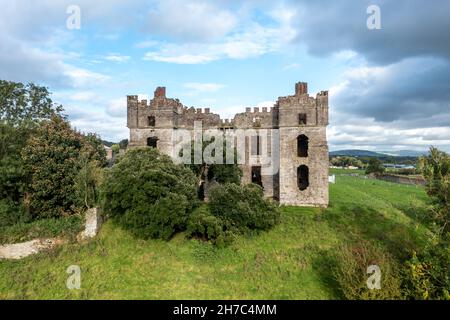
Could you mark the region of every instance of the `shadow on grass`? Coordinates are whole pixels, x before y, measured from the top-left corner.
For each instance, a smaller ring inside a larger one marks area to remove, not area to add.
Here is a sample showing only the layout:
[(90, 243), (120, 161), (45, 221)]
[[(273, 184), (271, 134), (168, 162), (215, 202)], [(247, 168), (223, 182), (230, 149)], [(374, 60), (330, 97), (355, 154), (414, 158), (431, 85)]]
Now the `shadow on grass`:
[(331, 250), (321, 250), (316, 257), (312, 259), (311, 263), (313, 268), (316, 272), (320, 278), (322, 284), (326, 287), (331, 291), (333, 295), (339, 299), (344, 299), (344, 296), (340, 289), (340, 285), (336, 280), (335, 276), (333, 272), (337, 267), (339, 262), (337, 261), (336, 257)]

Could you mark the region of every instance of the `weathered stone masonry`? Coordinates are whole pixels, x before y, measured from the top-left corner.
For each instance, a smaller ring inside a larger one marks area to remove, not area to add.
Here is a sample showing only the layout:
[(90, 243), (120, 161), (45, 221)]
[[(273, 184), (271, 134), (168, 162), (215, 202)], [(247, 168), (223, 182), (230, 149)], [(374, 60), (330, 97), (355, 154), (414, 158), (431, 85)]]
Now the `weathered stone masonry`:
[[(209, 108), (187, 108), (177, 99), (167, 98), (165, 87), (158, 87), (154, 93), (154, 97), (149, 103), (145, 100), (139, 101), (137, 96), (127, 96), (127, 125), (130, 130), (130, 147), (137, 146), (147, 146), (156, 147), (162, 152), (172, 156), (173, 148), (172, 138), (174, 130), (183, 129), (194, 130), (194, 121), (201, 121), (203, 130), (212, 129), (228, 130), (235, 129), (253, 129), (257, 131), (264, 129), (272, 129), (279, 130), (279, 135), (273, 135), (271, 139), (279, 139), (276, 144), (270, 141), (262, 140), (267, 143), (268, 151), (275, 144), (279, 149), (276, 153), (279, 157), (279, 173), (265, 176), (261, 174), (261, 168), (248, 162), (249, 157), (255, 156), (253, 140), (246, 138), (245, 143), (246, 162), (241, 167), (243, 172), (242, 183), (256, 182), (263, 186), (265, 196), (278, 200), (281, 204), (307, 206), (328, 206), (328, 149), (326, 137), (326, 127), (328, 123), (328, 91), (321, 91), (315, 98), (308, 95), (307, 83), (300, 82), (295, 85), (295, 94), (291, 96), (280, 97), (272, 108), (252, 109), (247, 107), (245, 112), (236, 114), (232, 120), (222, 120), (218, 114), (211, 113)], [(257, 146), (261, 141), (257, 140)]]

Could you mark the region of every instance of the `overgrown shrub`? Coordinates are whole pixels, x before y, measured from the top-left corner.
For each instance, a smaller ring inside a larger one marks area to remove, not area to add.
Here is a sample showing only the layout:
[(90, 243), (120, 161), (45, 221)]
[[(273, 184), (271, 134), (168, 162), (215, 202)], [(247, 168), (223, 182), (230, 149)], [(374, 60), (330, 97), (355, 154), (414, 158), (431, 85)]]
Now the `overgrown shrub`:
[(34, 221), (23, 222), (21, 221), (12, 225), (0, 228), (0, 244), (9, 243), (15, 243), (27, 241), (38, 238), (64, 237), (70, 240), (75, 240), (77, 235), (84, 228), (84, 219), (78, 215), (73, 215), (67, 217), (42, 219)]
[(193, 237), (198, 238), (203, 240), (207, 240), (220, 247), (224, 246), (232, 242), (233, 238), (233, 234), (231, 230), (224, 230), (225, 228), (224, 222), (219, 218), (211, 214), (207, 206), (201, 206), (194, 211), (190, 216), (188, 220), (187, 227), (187, 237)]
[(30, 220), (30, 218), (27, 214), (21, 203), (22, 202), (15, 202), (9, 198), (5, 198), (0, 200), (0, 228), (9, 226), (17, 223), (26, 222)]
[(107, 171), (102, 188), (104, 212), (125, 228), (132, 231), (136, 236), (143, 238), (155, 238), (168, 239), (179, 230), (184, 230), (189, 215), (197, 204), (197, 186), (195, 177), (191, 170), (181, 165), (174, 164), (170, 157), (160, 154), (158, 150), (153, 148), (135, 148), (127, 152), (112, 168)]
[(97, 161), (91, 161), (86, 157), (82, 157), (81, 161), (81, 167), (79, 172), (75, 178), (75, 185), (76, 203), (78, 207), (86, 209), (91, 208), (97, 205), (99, 200), (99, 190), (102, 178), (102, 169)]
[[(339, 290), (344, 298), (354, 300), (363, 300), (374, 299), (378, 300), (391, 299), (399, 299), (403, 298), (401, 290), (401, 280), (399, 267), (394, 259), (380, 248), (364, 240), (359, 239), (358, 244), (350, 245), (342, 245), (337, 248), (335, 255), (335, 263), (332, 270), (335, 282), (339, 285)], [(367, 268), (371, 265), (375, 265), (380, 268), (381, 274), (380, 289), (368, 289), (367, 281), (371, 274), (367, 272)]]
[(411, 259), (407, 261), (403, 276), (405, 285), (405, 290), (409, 298), (416, 299), (439, 299), (450, 300), (450, 245), (448, 241), (440, 241), (439, 243), (425, 249), (418, 253), (414, 252)]
[(27, 190), (28, 199), (26, 203), (34, 217), (39, 218), (58, 217), (70, 215), (76, 212), (77, 195), (75, 191), (75, 179), (81, 168), (81, 156), (84, 155), (88, 160), (103, 161), (105, 153), (98, 140), (92, 135), (86, 137), (72, 129), (69, 122), (58, 116), (53, 116), (50, 121), (44, 121), (30, 138), (22, 152), (22, 159), (29, 179)]
[(213, 188), (210, 193), (210, 210), (213, 215), (223, 220), (225, 224), (229, 228), (235, 228), (242, 232), (246, 232), (250, 230), (265, 230), (269, 229), (279, 222), (280, 214), (276, 205), (270, 200), (264, 199), (262, 187), (252, 184), (241, 186), (230, 183), (229, 184), (219, 185)]

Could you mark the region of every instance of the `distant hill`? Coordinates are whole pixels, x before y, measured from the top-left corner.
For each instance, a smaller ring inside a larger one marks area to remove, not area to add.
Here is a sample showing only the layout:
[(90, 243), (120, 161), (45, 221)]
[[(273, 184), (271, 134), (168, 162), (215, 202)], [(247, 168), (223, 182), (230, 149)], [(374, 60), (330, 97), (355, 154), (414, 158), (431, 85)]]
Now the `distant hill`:
[(362, 157), (384, 157), (387, 155), (386, 154), (365, 150), (352, 149), (350, 150), (341, 150), (328, 152), (330, 156), (343, 156)]
[(423, 155), (427, 155), (428, 153), (428, 151), (423, 151), (405, 150), (401, 150), (397, 151), (381, 151), (379, 152), (387, 155), (403, 157), (419, 157)]
[(379, 157), (384, 158), (389, 156), (394, 157), (417, 157), (428, 154), (428, 152), (424, 151), (423, 152), (411, 150), (387, 151), (382, 151), (376, 152), (367, 150), (351, 149), (349, 150), (344, 150), (332, 151), (328, 154), (331, 156), (341, 156), (364, 157)]

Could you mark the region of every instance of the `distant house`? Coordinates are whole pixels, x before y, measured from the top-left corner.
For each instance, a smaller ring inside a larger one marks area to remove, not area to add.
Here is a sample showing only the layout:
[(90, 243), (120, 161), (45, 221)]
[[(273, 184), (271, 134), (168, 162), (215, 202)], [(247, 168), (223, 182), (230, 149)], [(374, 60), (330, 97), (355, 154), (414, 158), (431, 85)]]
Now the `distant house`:
[(383, 164), (383, 167), (387, 168), (400, 169), (415, 169), (415, 166), (411, 165), (399, 164), (394, 164), (387, 163)]

